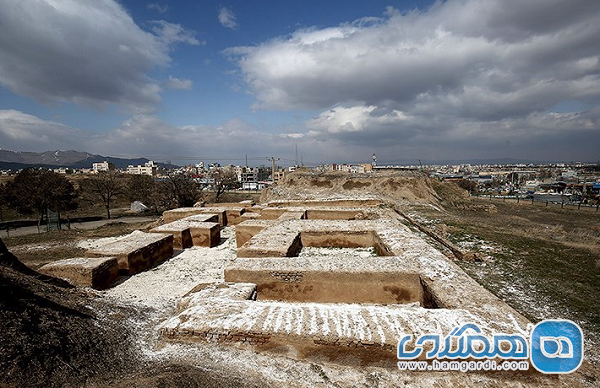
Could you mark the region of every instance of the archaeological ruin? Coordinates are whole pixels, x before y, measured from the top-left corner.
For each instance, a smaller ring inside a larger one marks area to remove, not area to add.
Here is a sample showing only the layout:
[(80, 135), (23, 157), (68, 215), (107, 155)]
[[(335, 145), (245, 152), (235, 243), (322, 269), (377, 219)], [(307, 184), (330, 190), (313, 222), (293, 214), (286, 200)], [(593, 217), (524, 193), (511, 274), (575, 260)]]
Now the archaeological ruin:
[[(449, 259), (406, 226), (396, 212), (381, 201), (367, 199), (363, 201), (350, 200), (290, 202), (275, 201), (245, 210), (255, 216), (236, 225), (237, 258), (225, 270), (224, 283), (198, 285), (182, 298), (173, 317), (163, 323), (160, 330), (167, 341), (196, 341), (213, 342), (245, 347), (300, 359), (306, 358), (356, 365), (394, 366), (396, 362), (397, 344), (403, 333), (424, 334), (436, 331), (448, 332), (464, 322), (475, 322), (488, 332), (511, 332), (527, 326), (527, 320), (474, 281)], [(300, 254), (304, 250), (311, 252), (312, 248), (349, 248), (343, 254), (323, 257), (316, 253)], [(368, 249), (369, 257), (352, 255), (351, 249)]]
[[(468, 323), (478, 325), (482, 335), (490, 337), (496, 333), (514, 333), (527, 335), (533, 325), (530, 321), (467, 275), (455, 262), (466, 257), (456, 250), (447, 250), (402, 212), (401, 201), (415, 201), (414, 192), (427, 194), (427, 186), (413, 192), (398, 190), (407, 183), (386, 178), (379, 184), (406, 197), (392, 198), (367, 193), (314, 197), (286, 193), (258, 204), (252, 202), (205, 204), (165, 211), (160, 221), (142, 231), (99, 242), (87, 250), (85, 257), (58, 261), (40, 268), (40, 272), (65, 279), (76, 285), (104, 290), (111, 287), (118, 290), (118, 276), (134, 279), (145, 272), (158, 270), (179, 260), (202, 261), (211, 274), (210, 281), (187, 283), (187, 288), (160, 308), (160, 321), (151, 326), (160, 346), (184, 346), (188, 349), (211, 347), (249, 351), (270, 357), (281, 357), (317, 365), (333, 365), (350, 368), (381, 368), (398, 373), (398, 343), (407, 334), (413, 338), (404, 345), (411, 350), (419, 336), (435, 333), (446, 334)], [(582, 378), (576, 373), (560, 380), (534, 372), (531, 367), (529, 372), (521, 375), (501, 373), (485, 376), (494, 386), (549, 385), (569, 386)], [(172, 272), (173, 284), (194, 274)], [(172, 292), (160, 283), (154, 283), (155, 294)], [(462, 381), (464, 374), (450, 371), (451, 381)], [(213, 257), (219, 257), (219, 264), (210, 265)], [(469, 376), (470, 384), (481, 378)], [(416, 360), (426, 360), (424, 351)], [(366, 184), (359, 182), (355, 186), (361, 188)]]

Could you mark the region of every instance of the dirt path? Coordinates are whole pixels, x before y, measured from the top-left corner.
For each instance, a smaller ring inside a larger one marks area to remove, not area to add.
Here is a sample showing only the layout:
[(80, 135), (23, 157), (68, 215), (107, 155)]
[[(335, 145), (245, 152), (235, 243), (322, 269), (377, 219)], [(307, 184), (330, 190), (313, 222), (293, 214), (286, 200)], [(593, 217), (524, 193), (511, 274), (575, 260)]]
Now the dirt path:
[[(107, 219), (98, 221), (80, 222), (70, 224), (71, 229), (86, 229), (84, 230), (94, 229), (110, 223), (121, 222), (125, 223), (148, 222), (154, 221), (157, 217), (121, 217), (123, 218)], [(11, 237), (28, 235), (42, 233), (46, 233), (46, 228), (43, 226), (38, 229), (37, 225), (36, 226), (25, 227), (14, 229), (6, 230), (2, 232), (2, 237)]]

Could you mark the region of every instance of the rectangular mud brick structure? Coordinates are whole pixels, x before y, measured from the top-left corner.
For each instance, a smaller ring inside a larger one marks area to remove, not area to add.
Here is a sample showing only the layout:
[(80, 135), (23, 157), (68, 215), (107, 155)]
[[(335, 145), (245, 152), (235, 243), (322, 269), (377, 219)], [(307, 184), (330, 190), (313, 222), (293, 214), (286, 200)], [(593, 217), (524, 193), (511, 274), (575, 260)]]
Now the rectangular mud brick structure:
[(195, 215), (208, 214), (218, 214), (218, 221), (221, 226), (235, 225), (243, 221), (241, 217), (245, 212), (245, 207), (188, 207), (186, 208), (179, 208), (170, 210), (163, 212), (163, 219), (166, 224), (172, 222)]
[(222, 223), (222, 226), (232, 225), (236, 225), (243, 221), (242, 216), (245, 212), (247, 208), (241, 207), (203, 207), (207, 213), (213, 213), (224, 214), (224, 219)]
[[(452, 330), (457, 323), (470, 322), (477, 318), (466, 310), (424, 309), (414, 305), (386, 305), (331, 303), (283, 303), (278, 301), (256, 300), (256, 285), (249, 283), (220, 283), (199, 285), (180, 301), (177, 314), (162, 324), (160, 330), (163, 338), (174, 341), (221, 343), (252, 348), (259, 351), (274, 352), (298, 359), (324, 360), (348, 365), (363, 366), (395, 367), (397, 360), (398, 337), (409, 328), (416, 335)], [(486, 326), (485, 333), (490, 332)]]
[[(348, 201), (339, 211), (350, 210), (342, 218), (327, 212), (337, 210), (329, 206), (320, 216), (327, 219), (311, 219), (308, 201), (298, 201), (278, 208), (270, 214), (280, 216), (299, 207), (307, 212), (308, 219), (264, 219), (248, 220), (236, 226), (237, 256), (225, 269), (225, 283), (199, 285), (182, 299), (175, 314), (161, 325), (162, 338), (171, 341), (196, 341), (227, 344), (302, 359), (308, 358), (317, 362), (330, 361), (346, 365), (366, 365), (397, 368), (397, 344), (408, 332), (414, 336), (406, 349), (412, 349), (419, 335), (435, 333), (446, 335), (458, 327), (475, 322), (488, 338), (493, 333), (513, 333), (527, 331), (528, 320), (481, 286), (441, 252), (403, 224), (400, 216), (390, 209), (374, 206), (356, 213), (357, 202)], [(343, 248), (340, 255), (336, 257), (335, 248)]]
[(261, 214), (257, 212), (252, 212), (246, 211), (241, 217), (241, 222), (247, 221), (248, 220), (252, 220), (261, 219)]
[(130, 274), (135, 274), (140, 272), (162, 262), (173, 255), (173, 235), (160, 233), (146, 233), (139, 231), (135, 231), (128, 235), (122, 236), (109, 243), (104, 244), (97, 248), (86, 251), (86, 257), (102, 257), (109, 256), (118, 258), (119, 269)]
[(306, 209), (299, 207), (267, 207), (260, 210), (261, 219), (269, 220), (273, 220), (278, 219), (284, 214), (290, 212), (303, 212), (303, 218), (305, 218)]
[(365, 219), (373, 216), (373, 212), (371, 209), (363, 208), (344, 208), (338, 209), (327, 207), (312, 207), (306, 209), (306, 219), (335, 220), (348, 220)]
[[(244, 233), (241, 240), (246, 242), (237, 250), (237, 257), (290, 257), (297, 256), (303, 246), (310, 247), (373, 247), (380, 256), (391, 256), (392, 252), (381, 241), (380, 232), (385, 232), (386, 222), (369, 220), (359, 221), (331, 220), (277, 220), (271, 226), (265, 223), (261, 225), (259, 220), (255, 221), (246, 221), (238, 226), (243, 228)], [(246, 238), (255, 231), (259, 231), (249, 239)]]
[(381, 205), (384, 203), (381, 199), (375, 198), (365, 198), (361, 199), (351, 198), (344, 198), (342, 199), (310, 200), (275, 200), (268, 202), (267, 206), (270, 207), (343, 207), (376, 207)]
[(273, 220), (256, 219), (242, 222), (236, 226), (236, 244), (239, 249), (243, 245), (255, 235), (266, 228), (275, 225), (277, 221)]
[(90, 287), (100, 290), (108, 288), (119, 276), (119, 267), (117, 257), (91, 257), (89, 258), (74, 258), (61, 260), (47, 264), (40, 268), (39, 272), (52, 276), (64, 279), (77, 286)]
[(280, 220), (296, 220), (305, 219), (306, 217), (306, 211), (287, 211), (282, 214), (277, 218)]
[[(303, 247), (373, 247), (379, 256), (364, 259), (364, 268), (371, 268), (366, 272), (375, 273), (379, 267), (381, 272), (398, 272), (408, 274), (418, 274), (423, 294), (422, 306), (452, 309), (467, 309), (479, 316), (499, 322), (519, 323), (523, 328), (529, 321), (482, 287), (436, 249), (401, 223), (397, 215), (389, 210), (382, 211), (381, 219), (348, 221), (338, 220), (259, 220), (247, 221), (236, 227), (245, 231), (242, 237), (246, 241), (237, 252), (238, 259), (227, 267), (228, 279), (245, 282), (255, 279), (257, 284), (266, 284), (267, 268), (269, 277), (277, 276), (279, 280), (293, 280), (295, 276), (304, 275), (302, 267), (307, 271), (328, 272), (333, 275), (336, 271), (351, 272), (343, 262), (345, 257), (340, 257), (338, 263), (333, 259), (295, 257)], [(360, 269), (362, 264), (356, 262), (350, 265)], [(402, 295), (402, 287), (398, 287), (397, 294)], [(418, 284), (415, 277), (409, 284)], [(255, 270), (263, 274), (249, 274)], [(289, 287), (294, 287), (294, 283), (290, 282)]]
[(427, 289), (421, 281), (417, 268), (403, 265), (403, 260), (397, 257), (382, 257), (356, 258), (340, 256), (326, 259), (316, 257), (270, 258), (239, 258), (225, 269), (225, 282), (253, 283), (257, 285), (257, 300), (273, 300), (297, 302), (397, 304), (416, 303), (427, 308), (436, 308), (435, 304)]
[[(165, 223), (169, 223), (188, 217), (196, 215), (201, 216), (208, 217), (205, 219), (199, 218), (195, 219), (200, 222), (220, 222), (222, 216), (216, 213), (212, 214), (206, 211), (206, 208), (198, 207), (187, 207), (185, 208), (178, 208), (170, 210), (163, 212), (163, 219)], [(211, 218), (215, 215), (217, 215), (216, 219)]]
[[(372, 208), (360, 207), (361, 208), (354, 207), (350, 208), (320, 207), (310, 206), (312, 207), (266, 207), (260, 211), (261, 219), (280, 219), (282, 216), (285, 219), (304, 219), (339, 220), (349, 220), (374, 218), (376, 214)], [(298, 213), (302, 213), (301, 217), (296, 216)], [(284, 214), (289, 214), (285, 216)]]
[(245, 201), (229, 203), (207, 203), (200, 207), (204, 207), (211, 208), (209, 207), (234, 208), (242, 208), (249, 209), (253, 207), (255, 205), (253, 201), (249, 200), (245, 200)]
[[(194, 218), (198, 218), (198, 215), (165, 224), (150, 230), (154, 233), (169, 233), (173, 235), (173, 245), (175, 249), (184, 249), (193, 246), (213, 247), (218, 245), (220, 240), (220, 227), (218, 223), (214, 222), (206, 222), (194, 221)], [(211, 217), (216, 219), (216, 216)]]

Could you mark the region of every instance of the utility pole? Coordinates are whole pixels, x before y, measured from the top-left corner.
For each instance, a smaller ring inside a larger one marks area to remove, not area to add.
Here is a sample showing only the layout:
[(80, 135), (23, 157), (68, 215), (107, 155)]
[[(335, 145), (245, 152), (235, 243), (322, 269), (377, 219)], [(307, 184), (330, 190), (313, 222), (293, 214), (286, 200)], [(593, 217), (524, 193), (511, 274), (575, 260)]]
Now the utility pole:
[(268, 158), (267, 156), (267, 160), (271, 160), (272, 164), (272, 182), (274, 183), (275, 164), (276, 159), (277, 160), (280, 160), (280, 158), (275, 159), (274, 157)]

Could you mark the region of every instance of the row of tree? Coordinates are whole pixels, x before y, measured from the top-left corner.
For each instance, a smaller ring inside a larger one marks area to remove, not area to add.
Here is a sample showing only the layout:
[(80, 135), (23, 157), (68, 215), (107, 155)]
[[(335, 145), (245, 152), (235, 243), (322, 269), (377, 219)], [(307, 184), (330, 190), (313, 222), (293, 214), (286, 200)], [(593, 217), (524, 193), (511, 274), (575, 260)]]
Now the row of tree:
[(56, 211), (72, 211), (81, 206), (101, 204), (106, 212), (106, 216), (110, 218), (110, 210), (117, 201), (140, 201), (157, 214), (168, 209), (192, 206), (199, 201), (218, 202), (221, 195), (227, 190), (236, 188), (237, 178), (233, 171), (223, 170), (214, 170), (209, 177), (210, 185), (202, 185), (193, 176), (186, 174), (171, 174), (159, 180), (147, 175), (130, 175), (111, 172), (103, 172), (78, 181), (75, 184), (65, 176), (46, 169), (24, 169), (17, 174), (12, 181), (0, 186), (0, 205), (24, 215), (37, 214), (43, 223), (47, 208)]

